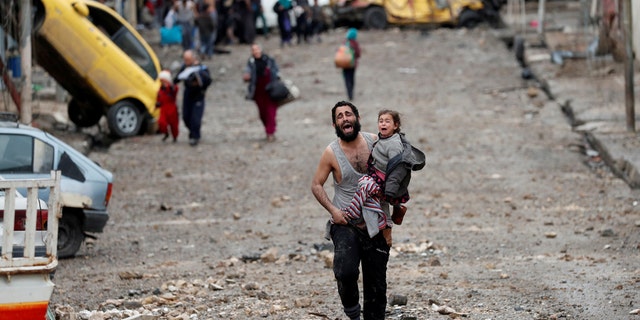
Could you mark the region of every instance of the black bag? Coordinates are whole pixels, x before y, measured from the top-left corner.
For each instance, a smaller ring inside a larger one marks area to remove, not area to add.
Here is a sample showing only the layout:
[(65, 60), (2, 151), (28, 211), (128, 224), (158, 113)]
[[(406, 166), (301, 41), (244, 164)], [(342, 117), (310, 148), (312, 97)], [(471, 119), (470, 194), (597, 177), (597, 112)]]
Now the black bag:
[(267, 84), (265, 88), (270, 98), (275, 101), (279, 102), (285, 99), (289, 96), (289, 91), (284, 82), (280, 79), (276, 79), (271, 81)]

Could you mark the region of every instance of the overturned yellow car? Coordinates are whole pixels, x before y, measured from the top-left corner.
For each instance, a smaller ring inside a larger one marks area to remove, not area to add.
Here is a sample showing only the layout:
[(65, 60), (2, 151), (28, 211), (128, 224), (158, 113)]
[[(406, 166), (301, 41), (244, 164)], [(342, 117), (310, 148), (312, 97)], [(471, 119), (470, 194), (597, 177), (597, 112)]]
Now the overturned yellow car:
[[(156, 100), (160, 82), (158, 78), (160, 67), (159, 60), (151, 48), (134, 28), (112, 9), (96, 1), (86, 0), (33, 0), (33, 50), (37, 63), (45, 69), (72, 97), (68, 105), (68, 114), (71, 121), (79, 127), (89, 127), (97, 124), (103, 115), (107, 117), (111, 134), (118, 137), (127, 137), (139, 134), (154, 126), (159, 113), (156, 109)], [(5, 4), (0, 8), (5, 14), (8, 10), (19, 12), (18, 4)]]

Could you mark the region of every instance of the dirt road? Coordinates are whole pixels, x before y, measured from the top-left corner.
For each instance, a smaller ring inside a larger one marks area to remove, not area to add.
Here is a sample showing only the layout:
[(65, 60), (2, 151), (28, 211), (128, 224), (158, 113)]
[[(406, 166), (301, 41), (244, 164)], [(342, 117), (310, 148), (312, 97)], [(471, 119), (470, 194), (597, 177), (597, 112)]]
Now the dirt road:
[[(360, 108), (364, 131), (375, 132), (377, 110), (390, 107), (403, 113), (403, 129), (410, 141), (427, 152), (428, 166), (414, 175), (405, 223), (394, 228), (394, 250), (388, 266), (389, 296), (407, 297), (407, 305), (388, 307), (388, 319), (446, 319), (433, 306), (447, 306), (470, 319), (635, 319), (629, 312), (638, 307), (639, 270), (638, 193), (604, 169), (584, 166), (580, 137), (572, 132), (557, 106), (528, 88), (510, 51), (486, 30), (469, 31), (444, 29), (425, 33), (417, 31), (364, 31), (358, 35), (364, 52), (357, 72), (355, 104)], [(340, 73), (333, 67), (332, 56), (345, 31), (325, 35), (322, 42), (280, 49), (274, 36), (264, 43), (265, 52), (276, 57), (285, 78), (293, 79), (303, 98), (280, 109), (276, 143), (266, 143), (255, 105), (244, 99), (241, 72), (249, 53), (248, 46), (231, 46), (232, 54), (216, 56), (209, 64), (216, 80), (209, 91), (201, 144), (190, 148), (184, 128), (177, 144), (163, 143), (160, 136), (145, 136), (119, 141), (106, 150), (94, 150), (89, 156), (113, 172), (116, 176), (109, 225), (99, 239), (83, 246), (77, 258), (59, 261), (52, 304), (61, 312), (119, 320), (139, 312), (153, 313), (163, 319), (344, 319), (331, 271), (323, 233), (328, 216), (310, 194), (310, 181), (323, 148), (334, 138), (329, 108), (346, 97)], [(160, 50), (164, 65), (170, 64), (180, 53)]]

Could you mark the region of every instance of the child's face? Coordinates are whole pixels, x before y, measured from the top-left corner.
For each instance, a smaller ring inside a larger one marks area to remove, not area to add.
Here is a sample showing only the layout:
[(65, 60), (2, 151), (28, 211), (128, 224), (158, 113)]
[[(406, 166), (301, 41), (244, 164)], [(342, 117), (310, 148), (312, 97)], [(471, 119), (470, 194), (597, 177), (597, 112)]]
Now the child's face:
[(398, 128), (398, 125), (394, 122), (393, 117), (389, 114), (384, 114), (379, 116), (378, 121), (378, 129), (381, 136), (382, 137), (388, 137), (394, 134)]

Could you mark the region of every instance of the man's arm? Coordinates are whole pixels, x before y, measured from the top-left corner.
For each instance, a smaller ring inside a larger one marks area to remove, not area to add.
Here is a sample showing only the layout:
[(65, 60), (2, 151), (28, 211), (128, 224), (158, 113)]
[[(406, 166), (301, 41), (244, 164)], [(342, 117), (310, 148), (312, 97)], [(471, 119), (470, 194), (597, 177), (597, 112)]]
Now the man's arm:
[(318, 167), (312, 180), (311, 191), (317, 200), (332, 216), (333, 223), (338, 224), (347, 224), (347, 221), (345, 217), (345, 213), (339, 208), (335, 207), (329, 198), (323, 186), (327, 180), (330, 174), (336, 170), (337, 166), (333, 152), (330, 147), (327, 147), (322, 154)]

